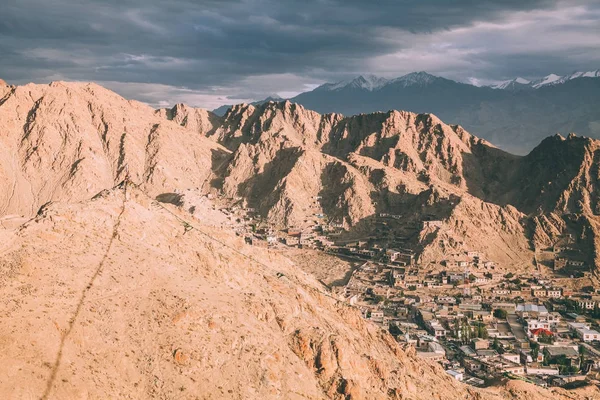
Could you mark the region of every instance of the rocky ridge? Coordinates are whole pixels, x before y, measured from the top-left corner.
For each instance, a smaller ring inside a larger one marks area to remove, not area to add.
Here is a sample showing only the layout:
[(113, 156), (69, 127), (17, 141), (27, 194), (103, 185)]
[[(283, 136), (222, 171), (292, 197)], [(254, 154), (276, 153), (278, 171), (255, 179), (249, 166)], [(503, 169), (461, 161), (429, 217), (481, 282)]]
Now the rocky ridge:
[[(438, 259), (468, 249), (478, 249), (499, 262), (518, 268), (532, 267), (534, 245), (548, 245), (548, 233), (537, 228), (531, 233), (529, 220), (552, 214), (556, 217), (577, 213), (586, 216), (580, 222), (594, 217), (596, 184), (592, 176), (597, 169), (594, 155), (597, 141), (572, 135), (565, 139), (560, 136), (550, 137), (525, 157), (511, 155), (472, 135), (459, 126), (445, 124), (433, 115), (394, 111), (345, 117), (338, 114), (319, 114), (287, 101), (266, 103), (258, 106), (236, 105), (224, 116), (222, 125), (210, 136), (233, 152), (232, 160), (221, 177), (223, 193), (230, 198), (242, 198), (248, 207), (256, 208), (270, 221), (281, 226), (302, 226), (315, 212), (310, 199), (320, 198), (319, 211), (349, 228), (359, 229), (362, 221), (367, 221), (377, 213), (405, 214), (417, 225), (428, 214), (447, 221), (446, 228), (425, 240), (425, 232), (413, 246), (422, 248), (423, 261)], [(555, 225), (542, 224), (556, 237), (568, 231), (564, 221)], [(442, 197), (434, 200), (423, 195), (432, 189)], [(592, 248), (597, 245), (583, 238)]]
[(345, 117), (339, 114), (320, 114), (288, 101), (235, 106), (222, 118), (207, 111), (179, 104), (171, 109), (156, 110), (137, 102), (129, 101), (95, 84), (55, 82), (49, 85), (0, 86), (0, 125), (3, 131), (0, 155), (0, 184), (8, 189), (0, 193), (0, 215), (32, 215), (48, 201), (80, 201), (129, 177), (154, 195), (190, 189), (201, 195), (211, 193), (233, 204), (241, 200), (244, 206), (256, 209), (262, 217), (279, 227), (304, 226), (319, 212), (357, 234), (368, 233), (370, 222), (377, 213), (405, 214), (407, 223), (418, 224), (427, 215), (447, 221), (443, 230), (429, 234), (423, 231), (411, 244), (426, 261), (471, 248), (484, 251), (493, 259), (512, 268), (531, 268), (534, 246), (547, 245), (563, 233), (575, 233), (590, 250), (590, 261), (598, 253), (594, 226), (598, 207), (598, 142), (590, 138), (553, 136), (545, 140), (526, 157), (511, 155), (474, 136), (457, 125), (447, 125), (433, 115), (394, 111)]

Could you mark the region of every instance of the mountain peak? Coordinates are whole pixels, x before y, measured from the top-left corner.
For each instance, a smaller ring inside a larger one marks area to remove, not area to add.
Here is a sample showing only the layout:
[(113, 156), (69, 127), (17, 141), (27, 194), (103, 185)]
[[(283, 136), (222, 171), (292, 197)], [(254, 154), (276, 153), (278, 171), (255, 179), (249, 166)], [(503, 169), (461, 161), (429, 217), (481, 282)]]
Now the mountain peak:
[(277, 102), (282, 101), (285, 99), (276, 94), (271, 94), (273, 95), (270, 95), (262, 101), (265, 102), (273, 101)]
[(511, 89), (519, 86), (520, 85), (528, 85), (531, 83), (529, 80), (519, 77), (513, 79), (504, 81), (498, 84), (490, 86), (492, 87), (490, 88), (497, 89)]
[(332, 83), (327, 83), (316, 89), (331, 91), (339, 90), (345, 88), (364, 89), (370, 91), (378, 89), (386, 85), (390, 81), (385, 78), (380, 77), (370, 74), (364, 74), (350, 80), (346, 80), (331, 84)]
[(400, 77), (393, 80), (393, 83), (399, 83), (404, 87), (416, 85), (421, 86), (425, 86), (440, 78), (436, 76), (430, 74), (424, 71), (417, 72), (413, 72)]
[(560, 83), (562, 77), (558, 75), (554, 74), (550, 74), (536, 81), (532, 82), (532, 87), (537, 88), (548, 85), (553, 84)]

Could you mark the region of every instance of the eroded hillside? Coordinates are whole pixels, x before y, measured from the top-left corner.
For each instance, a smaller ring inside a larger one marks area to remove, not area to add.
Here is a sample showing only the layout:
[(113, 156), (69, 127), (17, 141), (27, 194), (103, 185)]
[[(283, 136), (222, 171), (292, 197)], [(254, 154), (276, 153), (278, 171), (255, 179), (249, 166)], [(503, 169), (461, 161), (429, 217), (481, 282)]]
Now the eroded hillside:
[[(235, 106), (222, 118), (206, 111), (182, 105), (157, 111), (143, 104), (127, 100), (94, 84), (56, 82), (49, 85), (0, 86), (0, 168), (0, 182), (5, 189), (0, 194), (0, 215), (33, 216), (45, 202), (83, 200), (129, 176), (153, 195), (185, 190), (218, 196), (221, 203), (256, 209), (261, 219), (277, 228), (308, 226), (317, 214), (347, 229), (349, 238), (375, 233), (374, 218), (381, 213), (399, 216), (408, 231), (394, 234), (409, 237), (409, 243), (424, 263), (466, 250), (479, 250), (508, 268), (532, 268), (535, 248), (550, 245), (560, 235), (573, 234), (587, 253), (588, 264), (593, 266), (598, 249), (596, 232), (598, 201), (598, 141), (573, 136), (548, 138), (526, 157), (513, 156), (468, 133), (459, 126), (446, 125), (433, 115), (394, 111), (345, 117), (339, 114), (319, 114), (287, 101)], [(443, 220), (443, 229), (430, 232), (419, 228), (425, 219)]]

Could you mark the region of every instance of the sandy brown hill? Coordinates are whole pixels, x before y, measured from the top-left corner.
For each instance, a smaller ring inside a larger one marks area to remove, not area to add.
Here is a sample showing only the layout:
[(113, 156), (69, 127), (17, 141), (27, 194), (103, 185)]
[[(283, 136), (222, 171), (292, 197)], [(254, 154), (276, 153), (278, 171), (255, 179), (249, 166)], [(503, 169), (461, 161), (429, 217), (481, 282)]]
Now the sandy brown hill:
[(225, 148), (166, 119), (150, 107), (138, 102), (126, 100), (112, 92), (94, 84), (56, 82), (49, 85), (30, 85), (0, 89), (0, 185), (3, 189), (0, 193), (0, 215), (11, 214), (33, 215), (45, 202), (58, 200), (73, 201), (86, 199), (101, 190), (112, 186), (128, 174), (156, 194), (178, 188), (201, 187), (210, 180), (212, 165), (229, 152)]
[[(520, 223), (524, 215), (505, 206), (487, 205), (476, 195), (485, 192), (488, 173), (509, 164), (517, 158), (492, 147), (486, 142), (471, 135), (458, 126), (448, 126), (432, 115), (394, 111), (349, 117), (333, 114), (321, 115), (289, 102), (270, 102), (258, 106), (240, 105), (232, 108), (224, 117), (223, 123), (211, 137), (233, 151), (231, 161), (221, 175), (220, 186), (224, 195), (233, 200), (242, 199), (245, 205), (256, 209), (271, 222), (281, 226), (305, 226), (315, 219), (313, 215), (322, 213), (335, 222), (341, 222), (358, 237), (373, 234), (371, 221), (377, 213), (403, 214), (407, 223), (418, 226), (426, 214), (449, 220), (445, 233), (422, 233), (412, 245), (422, 251), (424, 261), (470, 249), (490, 250), (490, 257), (504, 264), (518, 265), (529, 264), (532, 258), (529, 242)], [(443, 200), (429, 198), (430, 185), (443, 194)], [(473, 223), (473, 215), (481, 217), (481, 223)], [(457, 201), (446, 201), (452, 195)], [(433, 252), (426, 247), (436, 248)]]
[[(447, 221), (443, 232), (416, 232), (411, 243), (426, 259), (469, 249), (481, 250), (506, 266), (531, 264), (533, 246), (547, 246), (565, 233), (576, 234), (587, 248), (597, 249), (594, 218), (598, 208), (598, 142), (584, 138), (549, 138), (525, 158), (502, 152), (458, 126), (446, 125), (433, 115), (394, 111), (345, 117), (338, 114), (321, 115), (288, 101), (234, 106), (222, 119), (207, 111), (181, 105), (157, 111), (143, 104), (129, 101), (94, 84), (56, 82), (49, 85), (0, 86), (0, 187), (0, 215), (33, 215), (45, 202), (82, 200), (121, 181), (128, 174), (154, 195), (183, 190), (220, 193), (228, 202), (254, 208), (267, 220), (279, 227), (310, 225), (320, 213), (354, 231), (355, 236), (373, 233), (370, 222), (378, 212), (404, 216), (404, 221), (418, 227), (425, 217)], [(567, 217), (574, 212), (584, 218)], [(431, 190), (443, 195), (430, 197)]]
[[(315, 213), (322, 213), (354, 230), (357, 236), (368, 234), (369, 220), (378, 212), (407, 216), (405, 221), (417, 226), (425, 217), (445, 219), (447, 229), (442, 232), (421, 232), (418, 241), (412, 245), (431, 257), (476, 248), (505, 265), (533, 266), (533, 248), (551, 245), (560, 235), (577, 233), (589, 249), (596, 235), (585, 236), (584, 231), (594, 233), (592, 220), (597, 208), (597, 142), (591, 139), (550, 137), (525, 157), (511, 155), (468, 133), (462, 127), (446, 125), (433, 115), (394, 111), (345, 117), (338, 114), (321, 115), (288, 101), (266, 103), (259, 105), (238, 105), (229, 110), (211, 137), (234, 153), (220, 181), (225, 195), (232, 199), (241, 198), (247, 206), (258, 209), (263, 216), (280, 226), (308, 224)], [(432, 201), (425, 195), (431, 187), (458, 201)], [(568, 224), (564, 219), (574, 212), (587, 217), (574, 224)], [(544, 225), (537, 222), (539, 218), (546, 219)]]
[[(3, 293), (0, 311), (0, 377), (0, 397), (10, 399), (40, 398), (55, 399), (73, 398), (290, 399), (546, 399), (585, 399), (600, 394), (592, 388), (583, 392), (547, 391), (528, 384), (512, 382), (506, 388), (475, 390), (451, 380), (438, 365), (420, 362), (413, 351), (403, 351), (389, 334), (364, 320), (358, 311), (329, 297), (324, 287), (279, 255), (245, 245), (232, 234), (211, 228), (168, 204), (162, 208), (131, 185), (103, 192), (88, 202), (46, 205), (35, 218), (16, 230), (0, 230), (3, 239), (0, 250), (0, 287)], [(193, 224), (195, 229), (186, 229), (182, 219)]]

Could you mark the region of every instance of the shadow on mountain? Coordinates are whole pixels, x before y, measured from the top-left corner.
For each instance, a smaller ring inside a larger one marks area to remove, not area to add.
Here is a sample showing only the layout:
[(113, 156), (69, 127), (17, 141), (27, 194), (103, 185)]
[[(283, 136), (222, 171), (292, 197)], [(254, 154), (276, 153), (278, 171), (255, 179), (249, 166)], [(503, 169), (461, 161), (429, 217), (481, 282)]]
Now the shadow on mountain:
[(247, 206), (256, 209), (260, 215), (267, 216), (269, 211), (280, 199), (281, 192), (285, 186), (285, 179), (292, 170), (300, 157), (304, 152), (301, 148), (293, 147), (278, 150), (273, 160), (265, 164), (262, 172), (245, 181), (239, 185), (238, 190), (239, 195), (247, 198)]
[(177, 193), (163, 193), (156, 196), (156, 200), (159, 202), (168, 204), (172, 204), (179, 207), (183, 204), (182, 199), (182, 195), (181, 195)]
[(211, 149), (211, 170), (214, 176), (210, 183), (211, 187), (219, 190), (222, 189), (224, 181), (224, 176), (226, 172), (228, 165), (233, 157), (233, 154), (221, 149)]
[(496, 165), (487, 165), (487, 171), (494, 170), (499, 171), (499, 185), (494, 186), (493, 176), (487, 177), (487, 195), (484, 200), (501, 205), (510, 204), (526, 214), (538, 214), (554, 211), (558, 206), (565, 212), (582, 212), (583, 193), (588, 190), (584, 186), (592, 182), (581, 182), (582, 187), (572, 187), (573, 181), (581, 171), (585, 158), (588, 139), (571, 135), (566, 139), (559, 135), (555, 135), (545, 139), (537, 147), (524, 157), (509, 159)]
[(471, 149), (472, 153), (462, 153), (463, 163), (463, 176), (470, 194), (484, 201), (498, 205), (503, 206), (514, 203), (512, 189), (513, 191), (513, 181), (515, 180), (522, 157), (510, 154), (499, 149), (482, 143), (474, 144)]
[[(375, 207), (375, 213), (359, 220), (340, 236), (340, 240), (355, 240), (360, 239), (378, 243), (390, 248), (405, 249), (413, 249), (417, 254), (436, 239), (437, 235), (434, 229), (424, 237), (420, 236), (424, 221), (445, 220), (449, 218), (452, 212), (460, 200), (458, 196), (452, 195), (444, 198), (435, 187), (430, 187), (416, 194), (407, 192), (402, 184), (392, 190), (383, 184), (385, 173), (382, 169), (376, 169), (370, 172), (370, 181), (377, 189), (370, 192), (370, 201)], [(335, 197), (340, 191), (330, 190), (330, 198), (322, 198), (324, 211), (331, 210), (340, 214), (344, 208), (338, 207), (340, 200)], [(321, 177), (328, 180), (330, 175)], [(342, 189), (346, 186), (342, 185), (338, 189)]]
[[(321, 152), (343, 159), (350, 153), (355, 151), (360, 145), (364, 138), (374, 133), (382, 131), (382, 127), (385, 120), (389, 117), (390, 113), (376, 112), (371, 114), (361, 114), (345, 118), (337, 124), (329, 133), (329, 138), (323, 147)], [(366, 150), (372, 152), (375, 150)]]
[(395, 148), (399, 141), (401, 135), (393, 135), (395, 136), (381, 138), (375, 145), (362, 147), (360, 150), (360, 155), (372, 158), (373, 159), (379, 161), (386, 155), (391, 148)]

